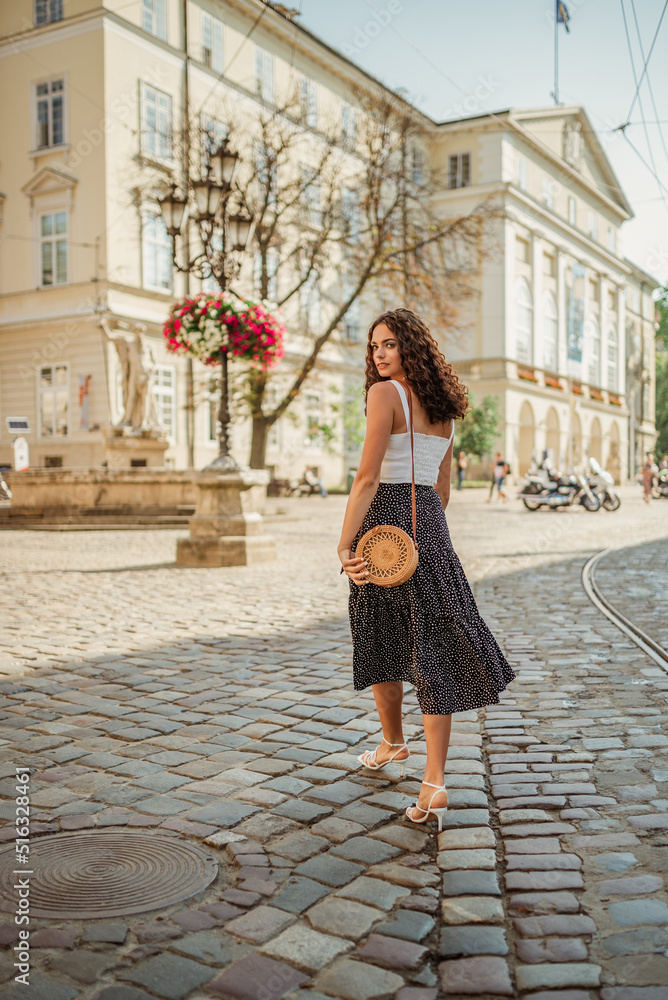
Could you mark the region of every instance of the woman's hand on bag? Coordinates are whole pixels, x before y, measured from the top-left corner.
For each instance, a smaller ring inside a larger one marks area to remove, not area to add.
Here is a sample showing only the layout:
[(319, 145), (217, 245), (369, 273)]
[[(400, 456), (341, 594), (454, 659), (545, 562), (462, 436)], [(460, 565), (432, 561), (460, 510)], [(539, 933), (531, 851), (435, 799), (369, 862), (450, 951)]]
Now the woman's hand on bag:
[(354, 556), (349, 548), (337, 550), (344, 571), (355, 584), (360, 585), (368, 583), (368, 571), (366, 562), (363, 558)]

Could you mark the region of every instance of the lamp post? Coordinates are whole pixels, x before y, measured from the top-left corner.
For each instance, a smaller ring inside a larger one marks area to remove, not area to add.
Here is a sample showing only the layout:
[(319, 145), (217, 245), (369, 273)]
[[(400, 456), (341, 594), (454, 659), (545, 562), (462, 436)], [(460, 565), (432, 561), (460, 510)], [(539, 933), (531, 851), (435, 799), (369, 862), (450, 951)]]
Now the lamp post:
[[(178, 271), (195, 275), (202, 279), (214, 277), (222, 293), (226, 291), (230, 282), (239, 273), (243, 254), (250, 243), (254, 226), (252, 218), (242, 210), (233, 210), (231, 195), (239, 163), (239, 155), (224, 141), (209, 157), (206, 171), (198, 178), (186, 177), (186, 190), (183, 195), (178, 195), (176, 184), (162, 197), (157, 200), (165, 226), (172, 242), (172, 261)], [(220, 351), (221, 369), (220, 402), (218, 413), (219, 456), (206, 468), (222, 471), (236, 472), (239, 467), (230, 451), (229, 432), (230, 425), (228, 359), (228, 352), (223, 346)], [(192, 220), (199, 231), (200, 252), (183, 264), (179, 262), (177, 242)]]

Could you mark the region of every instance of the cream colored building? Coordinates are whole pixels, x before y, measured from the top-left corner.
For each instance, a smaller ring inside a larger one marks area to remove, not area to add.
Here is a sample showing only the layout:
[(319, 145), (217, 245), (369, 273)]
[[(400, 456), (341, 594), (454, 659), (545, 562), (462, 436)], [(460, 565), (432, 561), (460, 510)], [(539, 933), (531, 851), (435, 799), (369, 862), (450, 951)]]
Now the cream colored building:
[[(216, 456), (215, 402), (209, 399), (207, 370), (195, 362), (194, 421), (189, 421), (187, 362), (166, 352), (161, 330), (170, 302), (185, 292), (184, 278), (172, 271), (169, 239), (142, 182), (144, 163), (173, 164), (187, 83), (190, 113), (223, 125), (228, 110), (250, 122), (281, 93), (296, 85), (303, 88), (313, 120), (309, 138), (317, 145), (319, 117), (351, 123), (355, 89), (380, 85), (277, 9), (258, 0), (16, 0), (0, 5), (0, 209), (0, 464), (11, 464), (14, 433), (7, 428), (7, 418), (27, 418), (31, 466), (95, 466), (110, 458), (110, 428), (120, 417), (119, 359), (99, 323), (144, 325), (152, 357), (152, 390), (169, 445), (163, 461), (172, 467), (203, 466)], [(653, 279), (623, 257), (620, 231), (632, 212), (583, 110), (577, 106), (508, 112), (438, 124), (421, 117), (428, 160), (445, 175), (435, 205), (446, 217), (470, 210), (486, 196), (502, 207), (503, 215), (485, 235), (497, 250), (469, 267), (475, 293), (446, 349), (477, 399), (491, 393), (500, 400), (503, 423), (500, 444), (516, 474), (528, 468), (532, 451), (550, 447), (559, 466), (578, 465), (593, 454), (623, 479), (653, 437)], [(367, 297), (326, 346), (297, 401), (271, 432), (266, 462), (281, 476), (299, 475), (307, 464), (319, 467), (329, 484), (343, 484), (358, 455), (344, 443), (343, 405), (363, 379), (364, 325), (380, 305)], [(278, 395), (311, 343), (308, 319), (315, 330), (331, 300), (298, 302), (288, 310), (289, 347), (274, 390)], [(235, 422), (232, 448), (239, 461), (248, 460), (249, 423)], [(133, 463), (161, 463), (161, 453), (140, 438)], [(250, 260), (244, 273), (249, 285), (253, 280)]]

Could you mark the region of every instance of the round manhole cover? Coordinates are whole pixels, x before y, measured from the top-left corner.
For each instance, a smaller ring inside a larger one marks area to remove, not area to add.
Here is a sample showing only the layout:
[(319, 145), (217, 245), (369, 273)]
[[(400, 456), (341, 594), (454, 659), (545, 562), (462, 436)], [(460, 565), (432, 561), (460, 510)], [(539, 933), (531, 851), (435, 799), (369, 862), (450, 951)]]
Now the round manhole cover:
[(168, 906), (193, 895), (210, 884), (217, 875), (217, 861), (199, 847), (171, 837), (121, 830), (95, 830), (44, 836), (31, 841), (28, 869), (33, 875), (18, 872), (14, 845), (0, 850), (0, 910), (18, 910), (19, 891), (15, 886), (22, 877), (29, 886), (29, 913), (35, 917), (86, 919), (140, 913)]

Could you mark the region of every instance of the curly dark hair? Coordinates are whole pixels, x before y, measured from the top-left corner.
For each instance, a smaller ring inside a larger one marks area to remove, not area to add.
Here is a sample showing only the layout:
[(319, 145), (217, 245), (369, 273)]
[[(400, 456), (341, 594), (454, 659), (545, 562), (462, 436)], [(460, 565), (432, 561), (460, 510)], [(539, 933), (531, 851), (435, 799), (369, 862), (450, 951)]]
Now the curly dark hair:
[(374, 363), (371, 339), (375, 328), (383, 322), (398, 340), (400, 358), (408, 383), (427, 413), (432, 424), (463, 418), (469, 408), (468, 390), (460, 381), (452, 366), (445, 358), (424, 321), (410, 309), (399, 308), (383, 312), (373, 321), (369, 328), (365, 375), (365, 399), (372, 384), (390, 379), (380, 376)]

